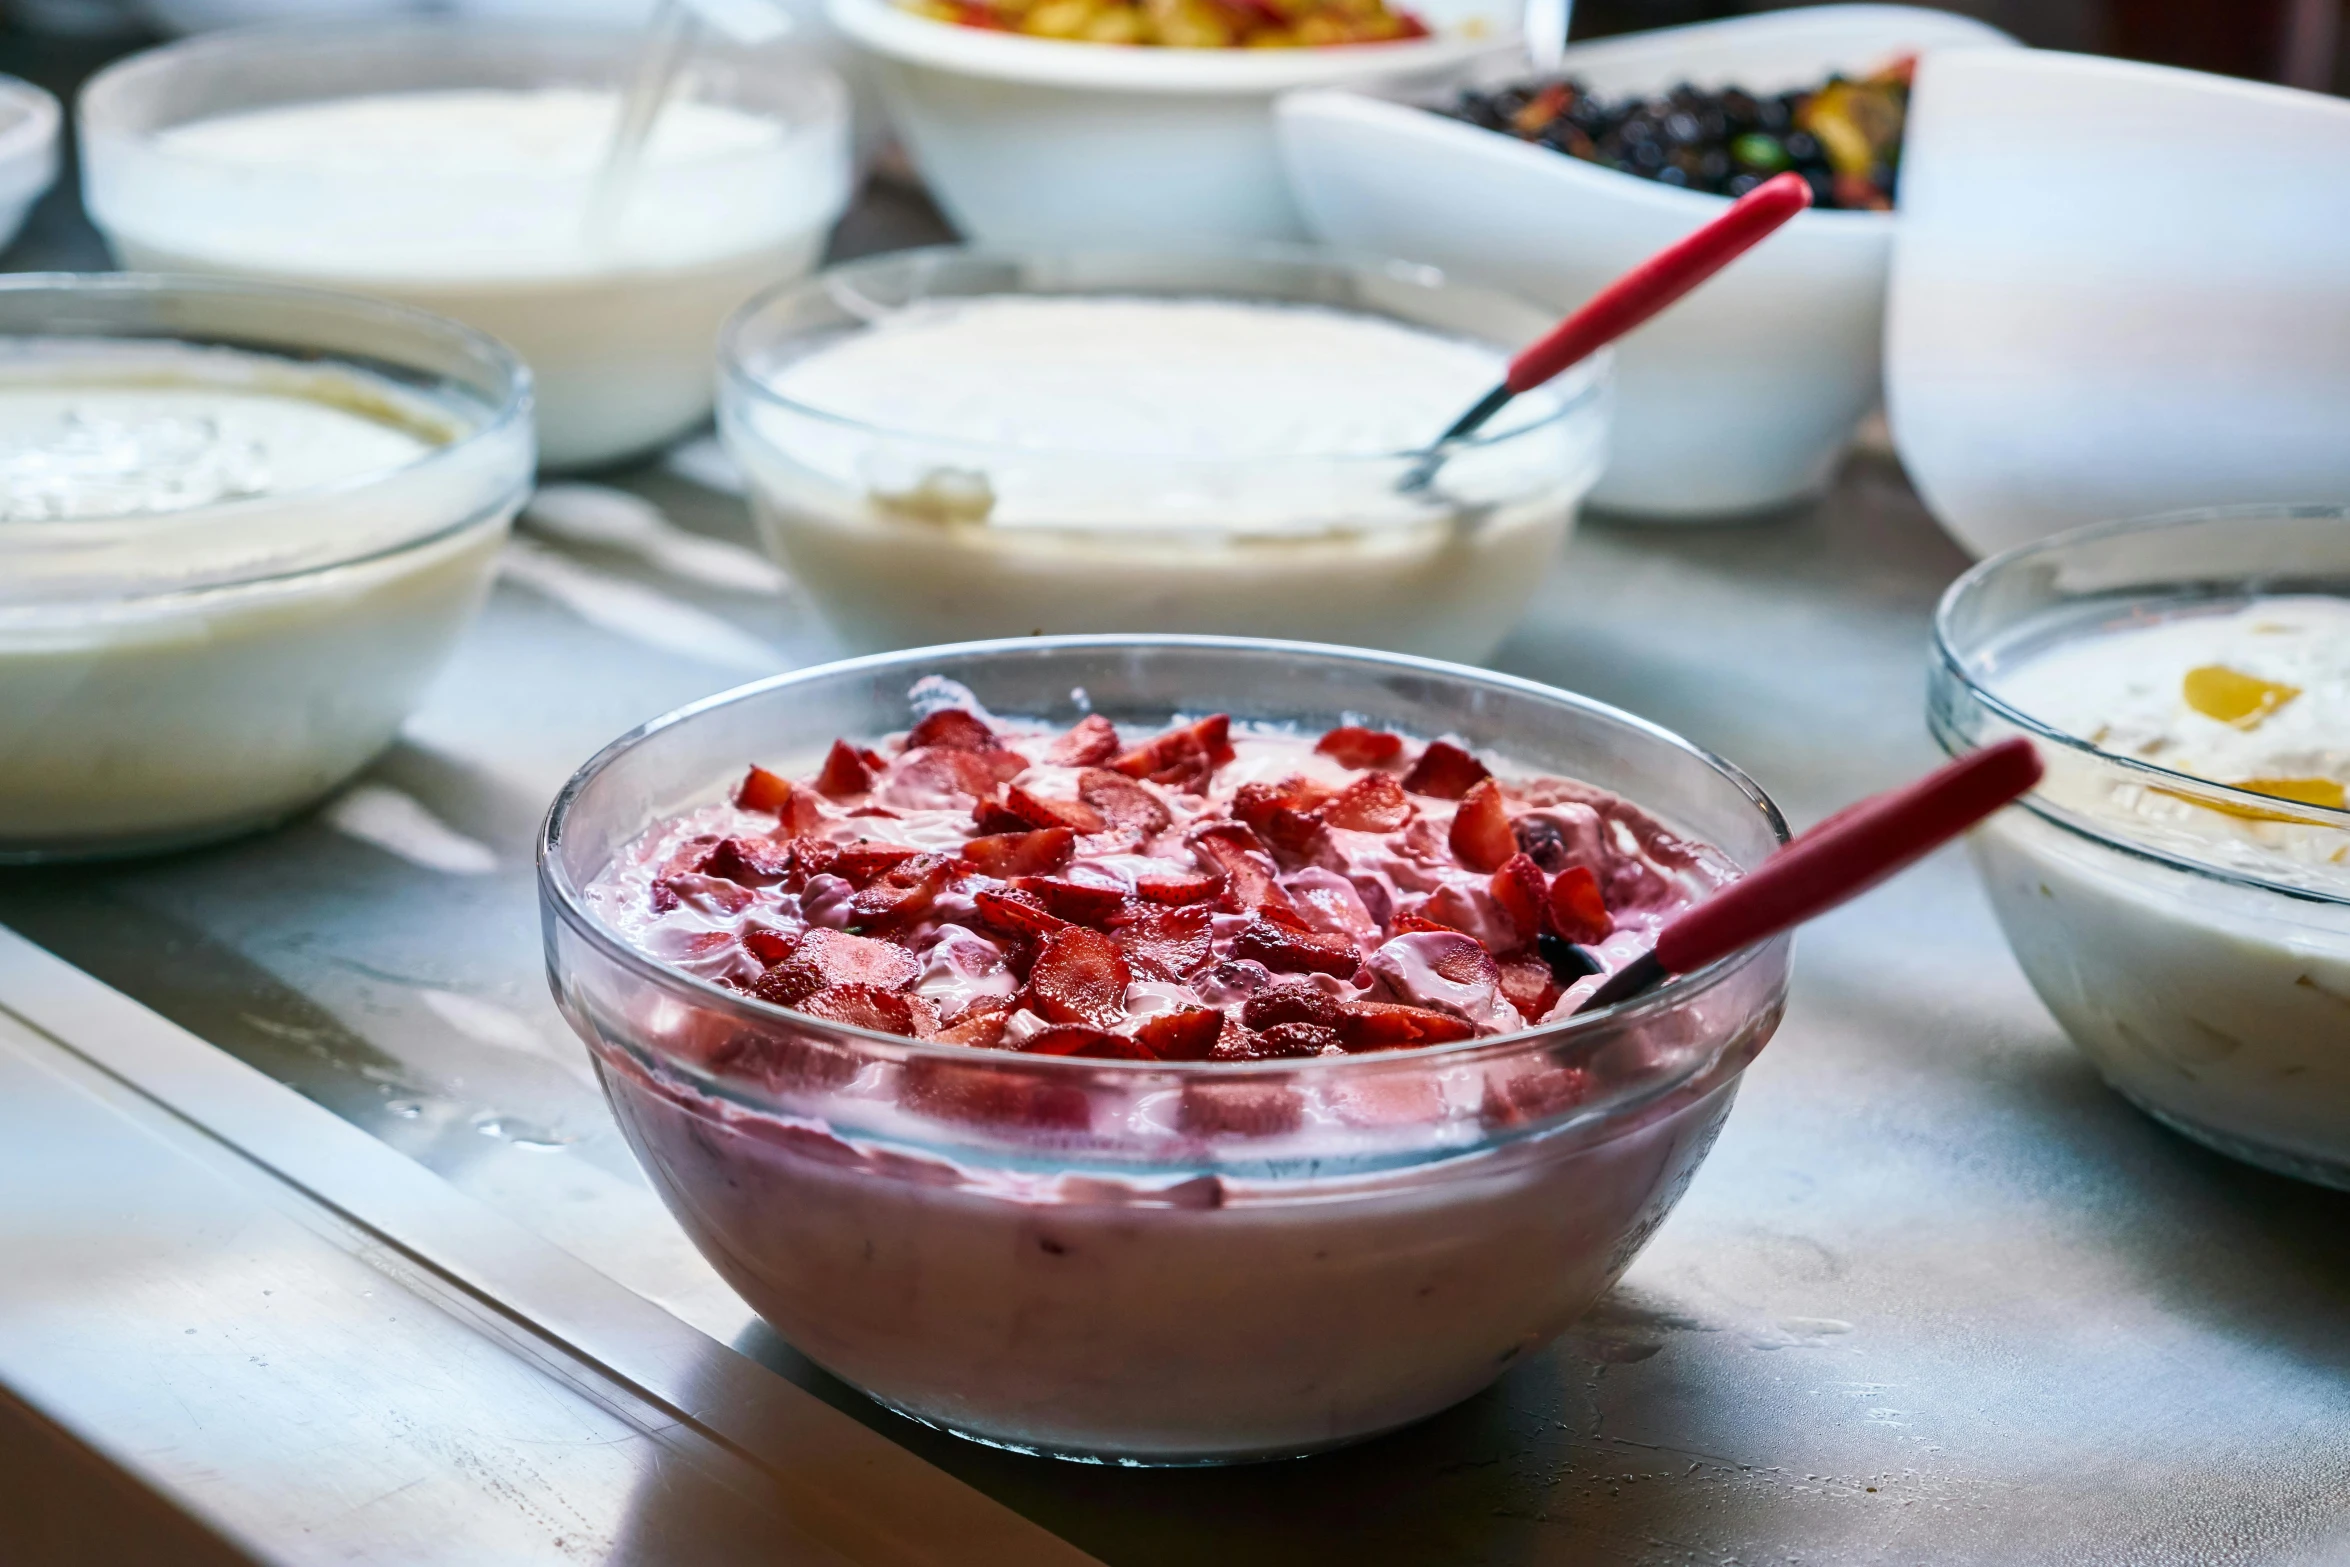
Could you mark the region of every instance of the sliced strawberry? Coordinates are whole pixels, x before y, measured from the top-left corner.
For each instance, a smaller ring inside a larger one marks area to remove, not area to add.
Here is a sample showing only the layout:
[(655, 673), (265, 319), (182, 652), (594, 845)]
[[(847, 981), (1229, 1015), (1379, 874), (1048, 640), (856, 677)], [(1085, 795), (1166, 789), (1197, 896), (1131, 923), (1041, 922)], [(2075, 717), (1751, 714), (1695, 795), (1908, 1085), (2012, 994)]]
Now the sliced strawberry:
[(1347, 768), (1364, 769), (1385, 766), (1400, 756), (1404, 741), (1397, 734), (1355, 726), (1340, 726), (1325, 733), (1315, 746), (1316, 752), (1332, 757)]
[(912, 983), (922, 970), (914, 954), (888, 941), (856, 936), (823, 927), (806, 932), (791, 955), (760, 978), (753, 992), (762, 999), (793, 1007), (818, 991), (839, 986), (861, 985), (896, 991)]
[(1027, 769), (1027, 762), (1016, 753), (1004, 750), (982, 752), (942, 747), (926, 747), (907, 751), (890, 766), (887, 776), (889, 797), (910, 808), (953, 809), (964, 800), (978, 801), (991, 798), (1001, 783)]
[(1221, 1035), (1224, 1018), (1220, 1011), (1202, 1007), (1155, 1015), (1145, 1020), (1136, 1031), (1136, 1039), (1155, 1059), (1171, 1061), (1199, 1061), (1208, 1059)]
[(798, 891), (811, 877), (830, 873), (841, 852), (838, 846), (822, 839), (802, 837), (791, 839), (787, 846), (791, 854), (792, 870), (786, 890)]
[(1060, 1025), (1047, 1028), (1019, 1041), (1012, 1047), (1024, 1054), (1059, 1056), (1103, 1056), (1114, 1058), (1130, 1052), (1131, 1042), (1110, 1031), (1083, 1025)]
[(1475, 1028), (1465, 1020), (1442, 1012), (1392, 1003), (1358, 1002), (1348, 1004), (1338, 1028), (1343, 1046), (1351, 1051), (1396, 1049), (1451, 1042), (1475, 1036)]
[(1086, 767), (1108, 763), (1121, 753), (1122, 746), (1112, 721), (1099, 714), (1089, 714), (1052, 742), (1047, 752), (1047, 761), (1054, 765), (1069, 767)]
[(1006, 880), (1018, 876), (1047, 874), (1065, 864), (1074, 851), (1074, 834), (1071, 830), (1059, 827), (994, 834), (971, 838), (961, 848), (962, 861), (978, 873)]
[(1208, 962), (1212, 954), (1212, 918), (1209, 908), (1198, 904), (1152, 910), (1122, 924), (1114, 935), (1134, 965), (1153, 977), (1181, 981)]
[(1256, 835), (1243, 823), (1219, 821), (1188, 834), (1189, 845), (1203, 868), (1222, 877), (1222, 901), (1229, 907), (1243, 911), (1268, 906), (1288, 907), (1289, 900), (1277, 883), (1272, 865)]
[(1285, 1023), (1303, 1023), (1335, 1028), (1347, 1013), (1345, 1004), (1312, 984), (1292, 981), (1278, 984), (1251, 997), (1243, 1006), (1240, 1020), (1250, 1029), (1262, 1029)]
[(937, 1031), (936, 1015), (928, 1001), (869, 984), (841, 984), (822, 989), (796, 1003), (796, 1009), (808, 1015), (861, 1028), (910, 1037), (927, 1037)]
[(1501, 993), (1529, 1024), (1539, 1022), (1557, 1001), (1561, 993), (1549, 965), (1537, 955), (1521, 954), (1499, 960)]
[(1520, 945), (1531, 945), (1543, 929), (1548, 892), (1546, 880), (1536, 862), (1527, 854), (1520, 852), (1511, 855), (1494, 874), (1488, 888), (1496, 903), (1509, 916)]
[(1388, 933), (1391, 937), (1416, 932), (1454, 932), (1456, 928), (1415, 910), (1405, 910), (1397, 913), (1391, 921)]
[(1586, 867), (1572, 866), (1551, 880), (1546, 903), (1551, 930), (1566, 941), (1587, 945), (1603, 940), (1615, 927), (1594, 874)]
[(1162, 735), (1124, 754), (1113, 764), (1120, 773), (1174, 787), (1198, 790), (1206, 784), (1216, 768), (1233, 759), (1234, 753), (1229, 741), (1229, 715), (1216, 714)]
[(953, 872), (955, 862), (940, 854), (918, 854), (886, 870), (852, 898), (848, 907), (853, 920), (864, 923), (896, 923), (915, 918), (929, 911)]
[(1499, 985), (1498, 963), (1491, 951), (1475, 937), (1462, 933), (1454, 933), (1454, 939), (1437, 948), (1433, 944), (1424, 951), (1438, 953), (1428, 959), (1428, 965), (1437, 975), (1455, 985), (1472, 988), (1482, 985)]
[(994, 927), (1022, 938), (1042, 938), (1068, 926), (1068, 922), (1048, 912), (1033, 894), (1014, 891), (987, 889), (973, 894), (981, 918)]
[(789, 847), (764, 838), (734, 837), (722, 841), (708, 852), (701, 867), (702, 873), (747, 886), (768, 886), (784, 882), (792, 872), (793, 858)]
[(835, 740), (815, 781), (816, 790), (830, 797), (839, 798), (868, 792), (872, 785), (873, 771), (855, 749), (844, 740)]
[(900, 1101), (916, 1112), (945, 1120), (1061, 1131), (1083, 1131), (1090, 1123), (1091, 1105), (1085, 1090), (1076, 1084), (1045, 1081), (1007, 1071), (1002, 1063), (966, 1064), (956, 1061), (926, 1060), (906, 1064)]
[(878, 819), (899, 820), (904, 818), (900, 812), (884, 807), (869, 805), (852, 809), (844, 813), (850, 819)]
[(1498, 784), (1489, 778), (1478, 781), (1462, 799), (1451, 826), (1448, 842), (1453, 854), (1470, 869), (1487, 872), (1497, 871), (1518, 850)]
[(800, 939), (798, 934), (758, 925), (744, 927), (739, 939), (744, 950), (765, 967), (771, 967), (786, 960), (796, 950)]
[(1135, 896), (1146, 901), (1164, 905), (1186, 905), (1208, 901), (1215, 898), (1222, 884), (1219, 878), (1203, 875), (1170, 873), (1138, 876), (1135, 883)]
[(793, 787), (786, 778), (753, 764), (735, 792), (734, 801), (739, 808), (780, 816), (789, 808)]
[(1440, 740), (1430, 743), (1403, 777), (1402, 786), (1406, 791), (1428, 797), (1457, 800), (1465, 797), (1474, 785), (1490, 776), (1489, 770), (1471, 754), (1447, 742)]
[(951, 1026), (942, 1028), (934, 1037), (937, 1042), (987, 1049), (998, 1048), (1010, 1014), (1008, 1008), (967, 1014)]
[(1335, 796), (1339, 791), (1299, 775), (1292, 775), (1274, 783), (1254, 782), (1241, 785), (1234, 793), (1231, 812), (1261, 834), (1278, 813), (1285, 810), (1300, 814), (1311, 811)]
[(972, 809), (972, 816), (976, 827), (981, 834), (996, 836), (1029, 832), (1038, 829), (1025, 818), (1011, 811), (1000, 801), (991, 797), (979, 799)]
[(1042, 829), (1059, 827), (1081, 835), (1101, 831), (1106, 824), (1104, 816), (1092, 806), (1081, 801), (1048, 799), (1035, 796), (1016, 785), (1006, 791), (1004, 803), (1009, 812), (1031, 827)]
[(1016, 889), (1033, 895), (1049, 912), (1066, 921), (1102, 928), (1125, 907), (1127, 900), (1122, 890), (1050, 877), (1023, 877), (1015, 883)]
[(1340, 1034), (1336, 1029), (1307, 1023), (1282, 1023), (1257, 1032), (1257, 1049), (1260, 1059), (1305, 1058), (1342, 1048)]
[[(1302, 1098), (1295, 1090), (1281, 1086), (1244, 1082), (1201, 1081), (1187, 1084), (1176, 1108), (1177, 1128), (1188, 1135), (1251, 1137), (1278, 1136), (1294, 1130), (1303, 1118)], [(1228, 1052), (1220, 1045), (1216, 1060), (1252, 1060), (1253, 1042)]]
[(1051, 933), (1040, 948), (1022, 996), (1023, 1004), (1049, 1022), (1106, 1027), (1124, 1019), (1123, 999), (1132, 974), (1121, 947), (1109, 936), (1082, 926), (1070, 925)]
[(910, 751), (926, 746), (970, 752), (987, 752), (1005, 749), (999, 735), (983, 720), (966, 710), (947, 708), (928, 714), (913, 725), (907, 736), (904, 749)]
[(1079, 799), (1096, 810), (1108, 824), (1137, 830), (1146, 838), (1165, 831), (1173, 820), (1165, 805), (1145, 787), (1114, 771), (1091, 766), (1079, 776)]
[(1366, 773), (1319, 808), (1318, 819), (1329, 827), (1368, 832), (1395, 832), (1406, 826), (1416, 810), (1399, 782), (1387, 773)]
[(917, 857), (919, 851), (898, 845), (881, 844), (861, 840), (839, 848), (827, 868), (829, 873), (843, 878), (860, 887), (867, 885), (883, 874)]
[(1321, 972), (1349, 978), (1361, 967), (1360, 952), (1352, 941), (1342, 936), (1298, 929), (1268, 917), (1263, 909), (1235, 936), (1231, 949), (1234, 957), (1255, 960), (1274, 972)]
[(1583, 1066), (1533, 1065), (1511, 1076), (1489, 1075), (1481, 1114), (1489, 1124), (1514, 1125), (1555, 1116), (1578, 1105), (1590, 1095), (1591, 1075)]

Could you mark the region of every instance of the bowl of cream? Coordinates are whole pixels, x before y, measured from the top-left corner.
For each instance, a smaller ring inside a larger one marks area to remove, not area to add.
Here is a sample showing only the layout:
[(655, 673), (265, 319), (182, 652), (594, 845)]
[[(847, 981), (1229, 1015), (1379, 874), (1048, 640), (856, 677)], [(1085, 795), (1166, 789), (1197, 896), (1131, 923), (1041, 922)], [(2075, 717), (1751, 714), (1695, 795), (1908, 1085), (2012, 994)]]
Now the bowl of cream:
[(553, 468), (607, 463), (654, 449), (698, 424), (710, 410), (709, 361), (723, 320), (753, 294), (810, 270), (848, 196), (850, 167), (847, 94), (836, 76), (785, 46), (728, 46), (690, 55), (646, 142), (638, 174), (616, 201), (598, 197), (598, 181), (642, 47), (635, 29), (418, 21), (267, 28), (196, 38), (138, 55), (94, 77), (78, 103), (87, 208), (126, 266), (234, 275), (369, 293), (461, 320), (515, 347), (535, 374), (540, 455)]
[(1431, 269), (1276, 251), (1145, 255), (1005, 253), (947, 248), (853, 263), (762, 298), (730, 326), (721, 355), (720, 432), (746, 473), (763, 534), (844, 644), (867, 651), (1004, 635), (1146, 631), (1292, 637), (1476, 661), (1502, 642), (1551, 567), (1606, 456), (1609, 360), (1603, 355), (1527, 396), (1417, 481), (1431, 441), (1501, 378), (1509, 354), (1551, 325), (1545, 313), (1506, 295), (1460, 286)]
[(285, 817), (334, 788), (389, 742), (477, 609), (532, 470), (528, 374), (507, 349), (460, 325), (370, 300), (224, 281), (33, 274), (0, 280), (0, 861), (148, 852), (230, 835)]
[(1973, 851), (1993, 905), (2026, 974), (2066, 1031), (2116, 1090), (2169, 1126), (2237, 1158), (2307, 1179), (2350, 1188), (2350, 671), (2350, 508), (2311, 505), (2201, 512), (2077, 531), (1994, 558), (1955, 583), (1938, 611), (1930, 722), (1953, 754), (2020, 732), (2037, 738), (2049, 768), (2041, 789), (1974, 835)]

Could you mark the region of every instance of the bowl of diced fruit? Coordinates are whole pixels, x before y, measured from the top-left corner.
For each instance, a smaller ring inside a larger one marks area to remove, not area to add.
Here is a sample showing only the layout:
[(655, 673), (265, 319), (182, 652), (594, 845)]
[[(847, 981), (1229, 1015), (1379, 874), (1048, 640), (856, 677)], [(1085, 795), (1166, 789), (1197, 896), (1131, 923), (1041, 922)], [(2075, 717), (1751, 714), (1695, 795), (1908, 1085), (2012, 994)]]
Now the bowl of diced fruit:
[(933, 194), (964, 235), (989, 244), (1139, 248), (1171, 243), (1303, 240), (1308, 234), (1282, 175), (1273, 139), (1272, 102), (1294, 88), (1361, 84), (1435, 86), (1485, 55), (1514, 50), (1517, 9), (1506, 0), (828, 0), (828, 16), (868, 57), (895, 124)]
[(1813, 496), (1830, 480), (1858, 422), (1878, 401), (1882, 324), (1909, 73), (1923, 51), (2013, 44), (2006, 34), (1961, 16), (1906, 6), (1828, 5), (1613, 38), (1569, 48), (1558, 74), (1532, 79), (1517, 60), (1482, 63), (1466, 86), (1443, 92), (1316, 90), (1286, 96), (1275, 111), (1281, 149), (1297, 199), (1317, 237), (1334, 244), (1441, 265), (1564, 311), (1763, 180), (1792, 167), (1814, 185), (1814, 207), (1703, 291), (1620, 342), (1614, 454), (1592, 501), (1601, 508), (1667, 520), (1766, 512)]

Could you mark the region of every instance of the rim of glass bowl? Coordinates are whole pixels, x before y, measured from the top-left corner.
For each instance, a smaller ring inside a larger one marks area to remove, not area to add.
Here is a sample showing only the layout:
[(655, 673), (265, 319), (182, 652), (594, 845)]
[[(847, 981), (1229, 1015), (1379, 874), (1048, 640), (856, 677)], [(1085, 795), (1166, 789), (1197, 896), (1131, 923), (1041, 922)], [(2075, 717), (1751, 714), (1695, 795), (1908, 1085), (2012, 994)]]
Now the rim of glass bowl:
[[(1025, 248), (1007, 246), (943, 244), (896, 251), (843, 263), (763, 291), (737, 310), (720, 331), (718, 362), (723, 387), (758, 403), (849, 431), (954, 451), (1057, 460), (1137, 460), (1174, 467), (1238, 468), (1414, 462), (1429, 455), (1430, 445), (1373, 452), (1298, 452), (1244, 456), (1123, 451), (1115, 448), (1003, 444), (872, 423), (782, 395), (749, 360), (743, 340), (766, 313), (811, 296), (841, 301), (843, 286), (880, 272), (914, 271), (954, 262), (1049, 268), (1081, 277), (1089, 268), (1130, 266), (1146, 278), (1127, 290), (1020, 291), (1023, 297), (1149, 297), (1260, 300), (1214, 282), (1179, 294), (1157, 276), (1190, 261), (1210, 266), (1247, 263), (1379, 278), (1391, 283), (1491, 302), (1525, 315), (1535, 333), (1555, 324), (1557, 316), (1509, 292), (1459, 281), (1438, 267), (1341, 249), (1265, 241), (1259, 244), (1178, 246), (1155, 250)], [(1461, 453), (1490, 450), (1562, 425), (1604, 400), (1613, 385), (1614, 350), (1605, 347), (1542, 388), (1557, 399), (1552, 411), (1528, 423), (1472, 434), (1448, 448)], [(1439, 336), (1461, 336), (1372, 310), (1333, 305), (1325, 308), (1375, 316)], [(845, 312), (871, 320), (894, 308), (863, 300), (869, 311), (842, 302)], [(1486, 339), (1468, 338), (1507, 355), (1511, 350)]]
[[(1933, 616), (1934, 655), (1940, 671), (1959, 686), (1971, 702), (2035, 740), (2145, 779), (2153, 786), (2256, 810), (2276, 811), (2281, 803), (2273, 797), (2107, 751), (2014, 707), (1977, 680), (1955, 644), (1952, 622), (1966, 599), (1992, 578), (2018, 569), (2035, 556), (2104, 539), (2235, 519), (2335, 518), (2350, 524), (2350, 505), (2310, 502), (2195, 508), (2090, 525), (2010, 548), (1975, 565), (1946, 589)], [(2350, 897), (2203, 862), (2100, 829), (2049, 806), (2036, 790), (2018, 804), (2055, 828), (2109, 849), (2178, 870), (2303, 901), (2331, 905), (2350, 905)], [(1951, 756), (1979, 747), (1975, 738), (1955, 732), (1938, 702), (1929, 704), (1929, 724), (1937, 740)], [(2315, 824), (2350, 830), (2350, 810), (2287, 801)]]
[[(533, 400), (532, 372), (517, 354), (489, 334), (447, 318), (393, 303), (338, 291), (241, 279), (176, 274), (40, 272), (0, 275), (0, 295), (54, 292), (69, 299), (113, 296), (130, 298), (187, 295), (294, 301), (447, 342), (504, 376), (504, 396), (475, 427), (409, 463), (306, 487), (137, 517), (96, 519), (120, 530), (157, 535), (225, 517), (233, 518), (284, 504), (358, 493), (389, 481), (453, 466), (530, 419)], [(286, 569), (148, 591), (0, 604), (5, 612), (101, 603), (138, 603), (262, 586), (388, 558), (464, 532), (488, 514), (477, 510), (440, 528), (355, 555), (337, 555)], [(63, 328), (34, 335), (122, 342), (181, 341), (285, 358), (299, 351), (299, 345), (210, 335), (192, 323), (183, 331), (139, 330), (119, 334), (77, 332)], [(19, 529), (43, 525), (14, 525), (0, 532), (0, 563), (6, 563), (14, 544), (30, 547), (36, 542)], [(325, 355), (321, 362), (374, 371), (377, 367), (358, 355)], [(381, 366), (413, 372), (413, 368), (382, 360)]]
[[(182, 115), (153, 124), (135, 123), (116, 99), (161, 75), (215, 58), (233, 58), (259, 47), (310, 43), (352, 49), (409, 39), (487, 43), (510, 39), (540, 47), (614, 46), (623, 62), (633, 59), (644, 29), (589, 20), (554, 25), (485, 17), (417, 16), (274, 21), (222, 28), (157, 44), (114, 61), (91, 77), (76, 96), (75, 117), (80, 135), (123, 135), (153, 146), (160, 132), (198, 121), (208, 114)], [(828, 123), (846, 124), (850, 111), (848, 90), (834, 73), (809, 57), (788, 55), (788, 45), (736, 46), (748, 57), (790, 58), (810, 97), (803, 112), (781, 123), (794, 135)], [(734, 149), (665, 162), (668, 169), (720, 167), (746, 158), (742, 150)], [(197, 163), (216, 162), (205, 154), (180, 151), (169, 155)], [(254, 108), (327, 100), (288, 98)], [(534, 176), (505, 173), (480, 178), (509, 181)]]
[[(789, 1023), (826, 1032), (897, 1059), (960, 1062), (998, 1058), (1045, 1071), (1163, 1073), (1224, 1079), (1373, 1070), (1396, 1066), (1476, 1062), (1590, 1034), (1671, 1010), (1727, 980), (1768, 951), (1772, 943), (1754, 945), (1614, 1006), (1503, 1035), (1353, 1056), (1236, 1063), (1139, 1061), (1040, 1056), (938, 1044), (801, 1014), (672, 968), (630, 944), (594, 914), (559, 862), (564, 825), (574, 801), (602, 772), (646, 740), (715, 709), (779, 689), (848, 672), (986, 653), (1174, 648), (1308, 655), (1384, 670), (1429, 674), (1499, 687), (1623, 725), (1702, 763), (1741, 793), (1782, 847), (1792, 834), (1784, 817), (1765, 791), (1737, 766), (1660, 725), (1596, 700), (1515, 676), (1415, 656), (1292, 641), (1219, 636), (1110, 634), (995, 639), (873, 654), (792, 671), (713, 695), (652, 719), (605, 746), (566, 781), (543, 821), (536, 849), (537, 880), (563, 920), (602, 955), (645, 980), (756, 1024)], [(1640, 1104), (1697, 1076), (1715, 1057), (1705, 1053), (1682, 1070), (1645, 1087)], [(708, 1082), (718, 1079), (652, 1044), (631, 1040), (632, 1047)], [(748, 1102), (764, 1102), (757, 1087), (726, 1080), (728, 1096)], [(1625, 1104), (1600, 1106), (1611, 1113)]]

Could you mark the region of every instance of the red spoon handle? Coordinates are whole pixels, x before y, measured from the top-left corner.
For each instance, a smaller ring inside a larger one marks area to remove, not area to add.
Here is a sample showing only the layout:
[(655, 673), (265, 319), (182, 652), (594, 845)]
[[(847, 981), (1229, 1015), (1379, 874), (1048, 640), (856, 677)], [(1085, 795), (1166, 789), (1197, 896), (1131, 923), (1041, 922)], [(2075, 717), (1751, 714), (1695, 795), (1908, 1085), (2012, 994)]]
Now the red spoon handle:
[(1664, 310), (1810, 205), (1811, 188), (1800, 175), (1785, 172), (1739, 198), (1721, 215), (1616, 280), (1510, 362), (1505, 385), (1513, 395), (1543, 384), (1603, 346)]
[(1965, 757), (1911, 785), (1855, 804), (1800, 836), (1751, 873), (1674, 919), (1660, 934), (1654, 952), (1667, 973), (1687, 973), (1797, 925), (1861, 893), (1982, 820), (2038, 783), (2044, 770), (2031, 741), (2018, 737)]

